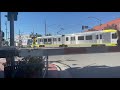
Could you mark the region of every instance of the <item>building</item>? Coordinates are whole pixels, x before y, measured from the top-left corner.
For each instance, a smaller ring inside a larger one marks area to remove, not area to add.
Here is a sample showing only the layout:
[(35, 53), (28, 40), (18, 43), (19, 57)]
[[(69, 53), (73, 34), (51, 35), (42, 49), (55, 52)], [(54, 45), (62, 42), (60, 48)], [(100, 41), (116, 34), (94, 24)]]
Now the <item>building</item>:
[(120, 18), (117, 18), (117, 19), (110, 21), (104, 24), (93, 27), (93, 29), (98, 30), (102, 30), (106, 28), (107, 27), (112, 26), (116, 28), (117, 30), (119, 28), (120, 30)]
[(15, 38), (15, 44), (17, 47), (20, 43), (22, 46), (27, 46), (27, 41), (29, 37), (29, 35), (16, 35)]
[(91, 29), (89, 30), (85, 30), (88, 31), (94, 31), (99, 30), (110, 29), (108, 28), (113, 29), (120, 30), (120, 18), (118, 18), (116, 19), (103, 24), (96, 26), (95, 26)]

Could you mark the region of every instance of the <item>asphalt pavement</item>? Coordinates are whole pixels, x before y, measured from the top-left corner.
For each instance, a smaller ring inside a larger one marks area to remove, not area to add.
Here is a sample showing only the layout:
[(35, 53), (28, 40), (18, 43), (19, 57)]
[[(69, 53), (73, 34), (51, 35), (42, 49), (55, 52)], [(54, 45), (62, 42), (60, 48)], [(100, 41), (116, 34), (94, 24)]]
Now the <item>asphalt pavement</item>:
[[(49, 56), (49, 63), (51, 63), (52, 65), (52, 63), (56, 64), (60, 69), (61, 67), (60, 75), (61, 73), (61, 77), (58, 78), (61, 78), (120, 78), (120, 53), (118, 52), (114, 53), (99, 53), (83, 54), (79, 54), (63, 55), (53, 56)], [(64, 72), (68, 72), (70, 74), (66, 75)], [(64, 65), (66, 65), (66, 69), (65, 67)], [(65, 75), (65, 77), (64, 77), (64, 73)]]

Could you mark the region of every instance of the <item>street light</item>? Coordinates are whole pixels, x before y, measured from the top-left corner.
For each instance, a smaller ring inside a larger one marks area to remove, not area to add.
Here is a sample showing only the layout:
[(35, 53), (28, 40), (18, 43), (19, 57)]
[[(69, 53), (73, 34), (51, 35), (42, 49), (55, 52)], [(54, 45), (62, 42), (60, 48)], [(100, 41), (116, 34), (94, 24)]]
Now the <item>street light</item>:
[(101, 20), (95, 17), (87, 17), (90, 18), (94, 18), (98, 20), (101, 27), (102, 23), (101, 25)]

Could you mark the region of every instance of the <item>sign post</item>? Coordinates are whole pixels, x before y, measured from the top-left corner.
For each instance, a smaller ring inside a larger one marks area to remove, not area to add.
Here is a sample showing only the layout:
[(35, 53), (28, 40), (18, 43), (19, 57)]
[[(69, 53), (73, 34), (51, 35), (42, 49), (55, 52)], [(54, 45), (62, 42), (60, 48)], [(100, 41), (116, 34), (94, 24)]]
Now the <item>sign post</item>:
[[(17, 18), (18, 12), (8, 12), (7, 18), (9, 22), (10, 20), (10, 46), (15, 46), (14, 39), (14, 21), (17, 21)], [(10, 60), (11, 65), (12, 69), (12, 72), (11, 75), (12, 73), (11, 77), (14, 77), (14, 70), (15, 62), (14, 55), (13, 57), (9, 57), (8, 60)], [(7, 62), (7, 59), (6, 60)]]

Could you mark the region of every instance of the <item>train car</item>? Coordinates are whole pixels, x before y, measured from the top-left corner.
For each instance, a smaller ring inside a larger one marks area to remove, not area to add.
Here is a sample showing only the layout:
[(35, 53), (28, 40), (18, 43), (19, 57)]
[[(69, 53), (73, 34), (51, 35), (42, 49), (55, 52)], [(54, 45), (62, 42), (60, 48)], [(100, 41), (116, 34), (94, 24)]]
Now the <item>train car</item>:
[[(69, 47), (81, 47), (96, 46), (101, 46), (99, 45), (108, 46), (115, 46), (117, 45), (117, 41), (118, 37), (117, 34), (117, 30), (111, 29), (107, 30), (97, 31), (84, 32), (71, 34), (60, 35), (48, 36), (37, 37), (36, 42), (36, 43), (38, 46), (43, 45), (45, 45), (47, 47), (59, 47), (61, 45), (67, 45)], [(32, 41), (27, 40), (30, 42)]]
[(28, 38), (27, 41), (27, 47), (32, 47), (33, 40), (30, 38)]

